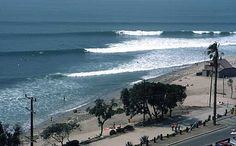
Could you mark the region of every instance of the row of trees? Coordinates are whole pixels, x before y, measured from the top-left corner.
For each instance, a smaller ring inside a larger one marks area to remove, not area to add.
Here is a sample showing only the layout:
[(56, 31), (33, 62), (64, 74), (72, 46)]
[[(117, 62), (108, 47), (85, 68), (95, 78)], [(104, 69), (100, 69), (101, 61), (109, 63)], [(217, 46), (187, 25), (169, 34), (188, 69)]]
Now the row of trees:
[[(177, 107), (177, 102), (182, 103), (186, 97), (187, 96), (185, 92), (186, 91), (186, 87), (179, 85), (172, 84), (154, 83), (146, 82), (144, 81), (142, 82), (134, 85), (132, 88), (128, 89), (126, 88), (121, 91), (121, 99), (123, 103), (126, 114), (130, 116), (131, 118), (138, 114), (143, 114), (143, 121), (145, 121), (146, 117), (147, 114), (151, 120), (153, 117), (157, 120), (160, 114), (162, 119), (163, 118), (165, 113), (169, 112), (171, 117), (172, 110), (176, 105)], [(150, 107), (151, 107), (153, 112), (151, 112)]]
[[(121, 98), (126, 114), (132, 117), (138, 114), (143, 114), (143, 120), (144, 122), (148, 114), (151, 120), (154, 116), (157, 120), (160, 113), (162, 119), (165, 113), (169, 112), (171, 117), (172, 110), (177, 104), (179, 101), (181, 104), (186, 97), (186, 92), (185, 94), (186, 87), (180, 85), (157, 83), (152, 83), (143, 81), (143, 82), (134, 85), (132, 88), (128, 89), (126, 88), (121, 91)], [(102, 99), (95, 100), (95, 104), (91, 109), (90, 107), (87, 109), (88, 113), (97, 117), (98, 125), (100, 128), (100, 132), (99, 136), (102, 136), (104, 123), (114, 115), (116, 114), (119, 109), (113, 99), (110, 103), (107, 103)], [(148, 108), (152, 107), (152, 111)]]

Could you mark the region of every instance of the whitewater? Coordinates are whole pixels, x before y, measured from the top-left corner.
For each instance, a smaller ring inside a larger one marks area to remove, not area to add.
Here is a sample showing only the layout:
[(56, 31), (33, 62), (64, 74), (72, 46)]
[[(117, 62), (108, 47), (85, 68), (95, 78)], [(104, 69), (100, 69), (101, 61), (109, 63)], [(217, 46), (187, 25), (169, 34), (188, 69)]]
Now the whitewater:
[[(36, 118), (37, 124), (44, 121), (52, 116), (86, 105), (97, 98), (106, 98), (111, 93), (138, 82), (141, 80), (159, 76), (189, 65), (207, 60), (209, 60), (205, 52), (208, 46), (216, 41), (220, 43), (220, 48), (224, 53), (229, 55), (236, 54), (234, 47), (236, 46), (236, 35), (235, 31), (205, 30), (162, 30), (122, 29), (117, 30), (86, 31), (80, 32), (76, 30), (72, 31), (67, 31), (38, 33), (37, 31), (28, 33), (0, 33), (0, 43), (7, 48), (0, 51), (0, 60), (6, 63), (0, 67), (3, 68), (0, 79), (2, 82), (0, 90), (0, 116), (0, 120), (5, 122), (16, 121), (22, 123), (26, 129), (29, 125), (28, 113), (25, 109), (28, 105), (27, 101), (21, 99), (26, 94), (37, 97), (37, 102), (35, 106), (37, 114)], [(66, 102), (62, 99), (66, 96)], [(11, 43), (13, 39), (16, 43)]]
[[(236, 37), (235, 32), (228, 32), (226, 33), (230, 35), (228, 36), (222, 36), (224, 37), (217, 36), (209, 38), (181, 38), (159, 37), (142, 37), (137, 39), (126, 41), (119, 43), (107, 44), (107, 47), (103, 48), (85, 48), (86, 51), (96, 53), (122, 53), (127, 52), (144, 51), (162, 49), (188, 48), (207, 47), (211, 43), (215, 42), (215, 41), (219, 43), (223, 46), (228, 45), (236, 45)], [(136, 31), (118, 31), (117, 33), (122, 34), (120, 35), (126, 34), (124, 35), (139, 36), (155, 36), (156, 34), (160, 35), (164, 31), (142, 31), (138, 30)], [(209, 34), (212, 32), (210, 31), (190, 31), (200, 35)], [(213, 31), (213, 34), (220, 34), (225, 32), (216, 31)], [(183, 33), (190, 32), (188, 31), (178, 31)]]

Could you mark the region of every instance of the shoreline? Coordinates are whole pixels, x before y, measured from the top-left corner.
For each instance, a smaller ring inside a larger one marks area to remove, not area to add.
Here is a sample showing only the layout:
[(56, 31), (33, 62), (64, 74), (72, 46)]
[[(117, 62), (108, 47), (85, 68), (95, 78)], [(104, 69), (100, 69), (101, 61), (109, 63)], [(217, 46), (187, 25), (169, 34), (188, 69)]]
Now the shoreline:
[[(94, 117), (87, 114), (86, 109), (94, 104), (93, 101), (80, 105), (80, 106), (69, 109), (64, 112), (58, 113), (54, 115), (52, 115), (53, 119), (53, 121), (50, 120), (52, 119), (48, 119), (36, 125), (35, 126), (35, 132), (38, 133), (44, 129), (48, 126), (53, 123), (58, 123), (67, 122), (71, 120), (71, 119), (75, 119), (76, 116), (81, 118), (78, 119), (77, 117), (76, 121), (80, 122), (81, 121), (87, 120)], [(149, 82), (157, 82), (170, 83), (173, 81), (186, 75), (181, 72), (191, 71), (196, 68), (196, 63), (193, 64), (191, 64), (180, 66), (176, 69), (175, 70), (165, 74), (147, 79), (145, 79)], [(120, 106), (121, 102), (119, 98), (119, 95), (122, 89), (117, 89), (117, 90), (110, 93), (105, 96), (104, 100), (109, 101), (107, 100), (114, 99)], [(197, 63), (198, 64), (203, 64), (205, 61)], [(133, 85), (129, 84), (126, 88), (128, 88)], [(74, 113), (74, 110), (77, 110), (77, 113)], [(28, 129), (27, 132), (25, 133), (28, 133)]]
[[(42, 130), (53, 123), (58, 123), (67, 122), (71, 120), (76, 120), (76, 122), (83, 123), (83, 124), (87, 122), (92, 120), (96, 122), (96, 119), (92, 116), (87, 113), (86, 110), (88, 107), (94, 105), (92, 101), (79, 107), (76, 107), (72, 109), (70, 109), (64, 113), (60, 113), (55, 115), (54, 114), (53, 121), (49, 121), (51, 120), (49, 119), (37, 125), (35, 125), (35, 134), (39, 135), (42, 131)], [(184, 67), (177, 69), (166, 74), (161, 75), (153, 78), (147, 79), (147, 81), (152, 82), (161, 82), (169, 84), (175, 82), (173, 81), (178, 81), (182, 78), (187, 78), (185, 77), (196, 73), (200, 71), (206, 61), (202, 61), (204, 62), (194, 63), (196, 64), (187, 65)], [(117, 90), (108, 94), (104, 100), (109, 100), (113, 98), (115, 99), (117, 103), (121, 106), (121, 102), (119, 99), (120, 90), (117, 89)], [(187, 109), (188, 110), (192, 111), (193, 110), (197, 110), (201, 109), (201, 107), (189, 105), (183, 105), (183, 110)], [(231, 57), (230, 56), (228, 57), (224, 57), (229, 60), (232, 65), (236, 65), (236, 58), (235, 56)], [(90, 128), (88, 129), (85, 128), (83, 132), (83, 130), (79, 133), (90, 133), (95, 131), (93, 130), (98, 130), (97, 128), (95, 129)], [(74, 113), (74, 111), (75, 110), (78, 112)], [(122, 118), (122, 115), (118, 115), (116, 116), (121, 116)], [(128, 122), (122, 122), (124, 124)], [(129, 86), (127, 87), (131, 86), (133, 85), (127, 85)], [(233, 60), (234, 62), (231, 61)], [(207, 106), (202, 106), (205, 107)], [(27, 131), (26, 134), (28, 133)]]
[[(187, 84), (191, 85), (187, 87), (187, 91), (186, 91), (188, 95), (183, 104), (182, 104), (176, 108), (176, 112), (183, 116), (187, 116), (194, 117), (199, 116), (199, 112), (200, 113), (207, 111), (209, 112), (201, 115), (202, 116), (206, 117), (211, 113), (212, 109), (208, 107), (206, 96), (209, 97), (209, 94), (207, 93), (209, 86), (209, 78), (196, 76), (196, 73), (200, 71), (206, 61), (205, 61), (185, 66), (181, 68), (181, 67), (166, 74), (151, 78), (146, 81), (153, 82), (161, 82), (169, 84), (180, 84), (184, 86)], [(80, 141), (87, 140), (88, 138), (95, 137), (98, 133), (99, 129), (97, 126), (97, 119), (86, 112), (86, 108), (94, 104), (90, 101), (89, 103), (78, 108), (74, 108), (67, 111), (67, 112), (55, 115), (52, 122), (48, 119), (40, 124), (35, 126), (35, 135), (39, 135), (46, 127), (54, 123), (58, 123), (69, 122), (71, 119), (77, 122), (81, 125), (81, 129), (73, 131), (70, 137), (72, 139), (76, 139)], [(111, 127), (114, 123), (119, 124), (123, 126), (129, 124), (134, 124), (139, 122), (142, 120), (142, 116), (138, 115), (132, 119), (132, 123), (128, 123), (128, 119), (129, 117), (124, 114), (119, 114), (114, 116), (109, 120), (105, 123), (104, 127)], [(131, 134), (133, 140), (143, 135), (143, 130), (150, 134), (154, 134), (146, 127), (136, 127), (137, 131)], [(108, 94), (104, 100), (108, 101), (113, 98), (114, 98), (120, 107), (122, 105), (119, 99), (120, 90), (117, 90)], [(104, 143), (108, 141), (110, 142), (115, 140), (110, 139), (106, 139), (92, 144), (91, 146), (99, 146), (104, 145)], [(236, 64), (236, 55), (231, 57), (225, 57), (234, 67)], [(236, 99), (223, 98), (218, 95), (220, 102), (220, 100), (225, 102), (229, 100), (232, 104), (236, 104)], [(39, 141), (37, 146), (47, 145), (46, 142), (41, 139), (38, 139)], [(164, 132), (168, 131), (168, 127), (161, 127), (156, 127), (164, 130)], [(120, 139), (125, 137), (122, 135), (115, 138), (116, 139)], [(204, 91), (200, 88), (203, 84)], [(110, 135), (107, 130), (105, 135)], [(78, 112), (73, 113), (75, 109)], [(119, 144), (119, 140), (115, 142)], [(218, 107), (222, 107), (220, 104)], [(131, 84), (127, 87), (132, 86)], [(227, 94), (229, 91), (227, 89)], [(137, 141), (138, 139), (134, 140)]]

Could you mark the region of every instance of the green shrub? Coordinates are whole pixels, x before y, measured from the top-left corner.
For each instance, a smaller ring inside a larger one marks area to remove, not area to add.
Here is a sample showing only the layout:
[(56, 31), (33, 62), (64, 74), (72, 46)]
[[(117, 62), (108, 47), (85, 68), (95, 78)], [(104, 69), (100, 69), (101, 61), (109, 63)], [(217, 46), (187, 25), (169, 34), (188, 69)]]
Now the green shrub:
[(117, 108), (115, 112), (117, 113), (115, 114), (121, 114), (125, 112), (126, 111), (122, 108)]
[(109, 134), (111, 135), (115, 135), (116, 133), (116, 131), (115, 130), (111, 130)]
[(128, 142), (127, 141), (126, 146), (133, 146), (132, 142)]
[(68, 142), (64, 145), (62, 146), (79, 146), (79, 141), (77, 140), (73, 140)]
[(131, 131), (135, 130), (133, 126), (129, 125), (128, 125), (123, 128), (125, 132), (126, 131)]
[(124, 133), (124, 131), (125, 133), (124, 128), (117, 128), (116, 131), (118, 133)]

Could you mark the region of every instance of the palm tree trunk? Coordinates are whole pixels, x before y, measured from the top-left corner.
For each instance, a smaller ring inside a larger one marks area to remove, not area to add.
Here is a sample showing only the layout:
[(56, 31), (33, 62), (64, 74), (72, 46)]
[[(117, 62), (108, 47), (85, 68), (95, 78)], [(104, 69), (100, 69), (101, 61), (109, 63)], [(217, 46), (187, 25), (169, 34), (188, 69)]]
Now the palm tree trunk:
[(213, 68), (212, 66), (211, 75), (210, 88), (210, 92), (209, 103), (209, 107), (211, 107), (211, 101), (212, 91), (212, 87), (213, 73)]
[(231, 99), (233, 95), (233, 84), (231, 87)]
[(224, 78), (225, 78), (223, 74), (223, 98), (225, 96), (225, 92), (224, 83)]
[(218, 69), (218, 49), (216, 52), (216, 57), (214, 65), (215, 63), (215, 77), (214, 92), (214, 108), (213, 113), (214, 117), (213, 120), (213, 124), (216, 125), (216, 110), (217, 96), (217, 83)]

